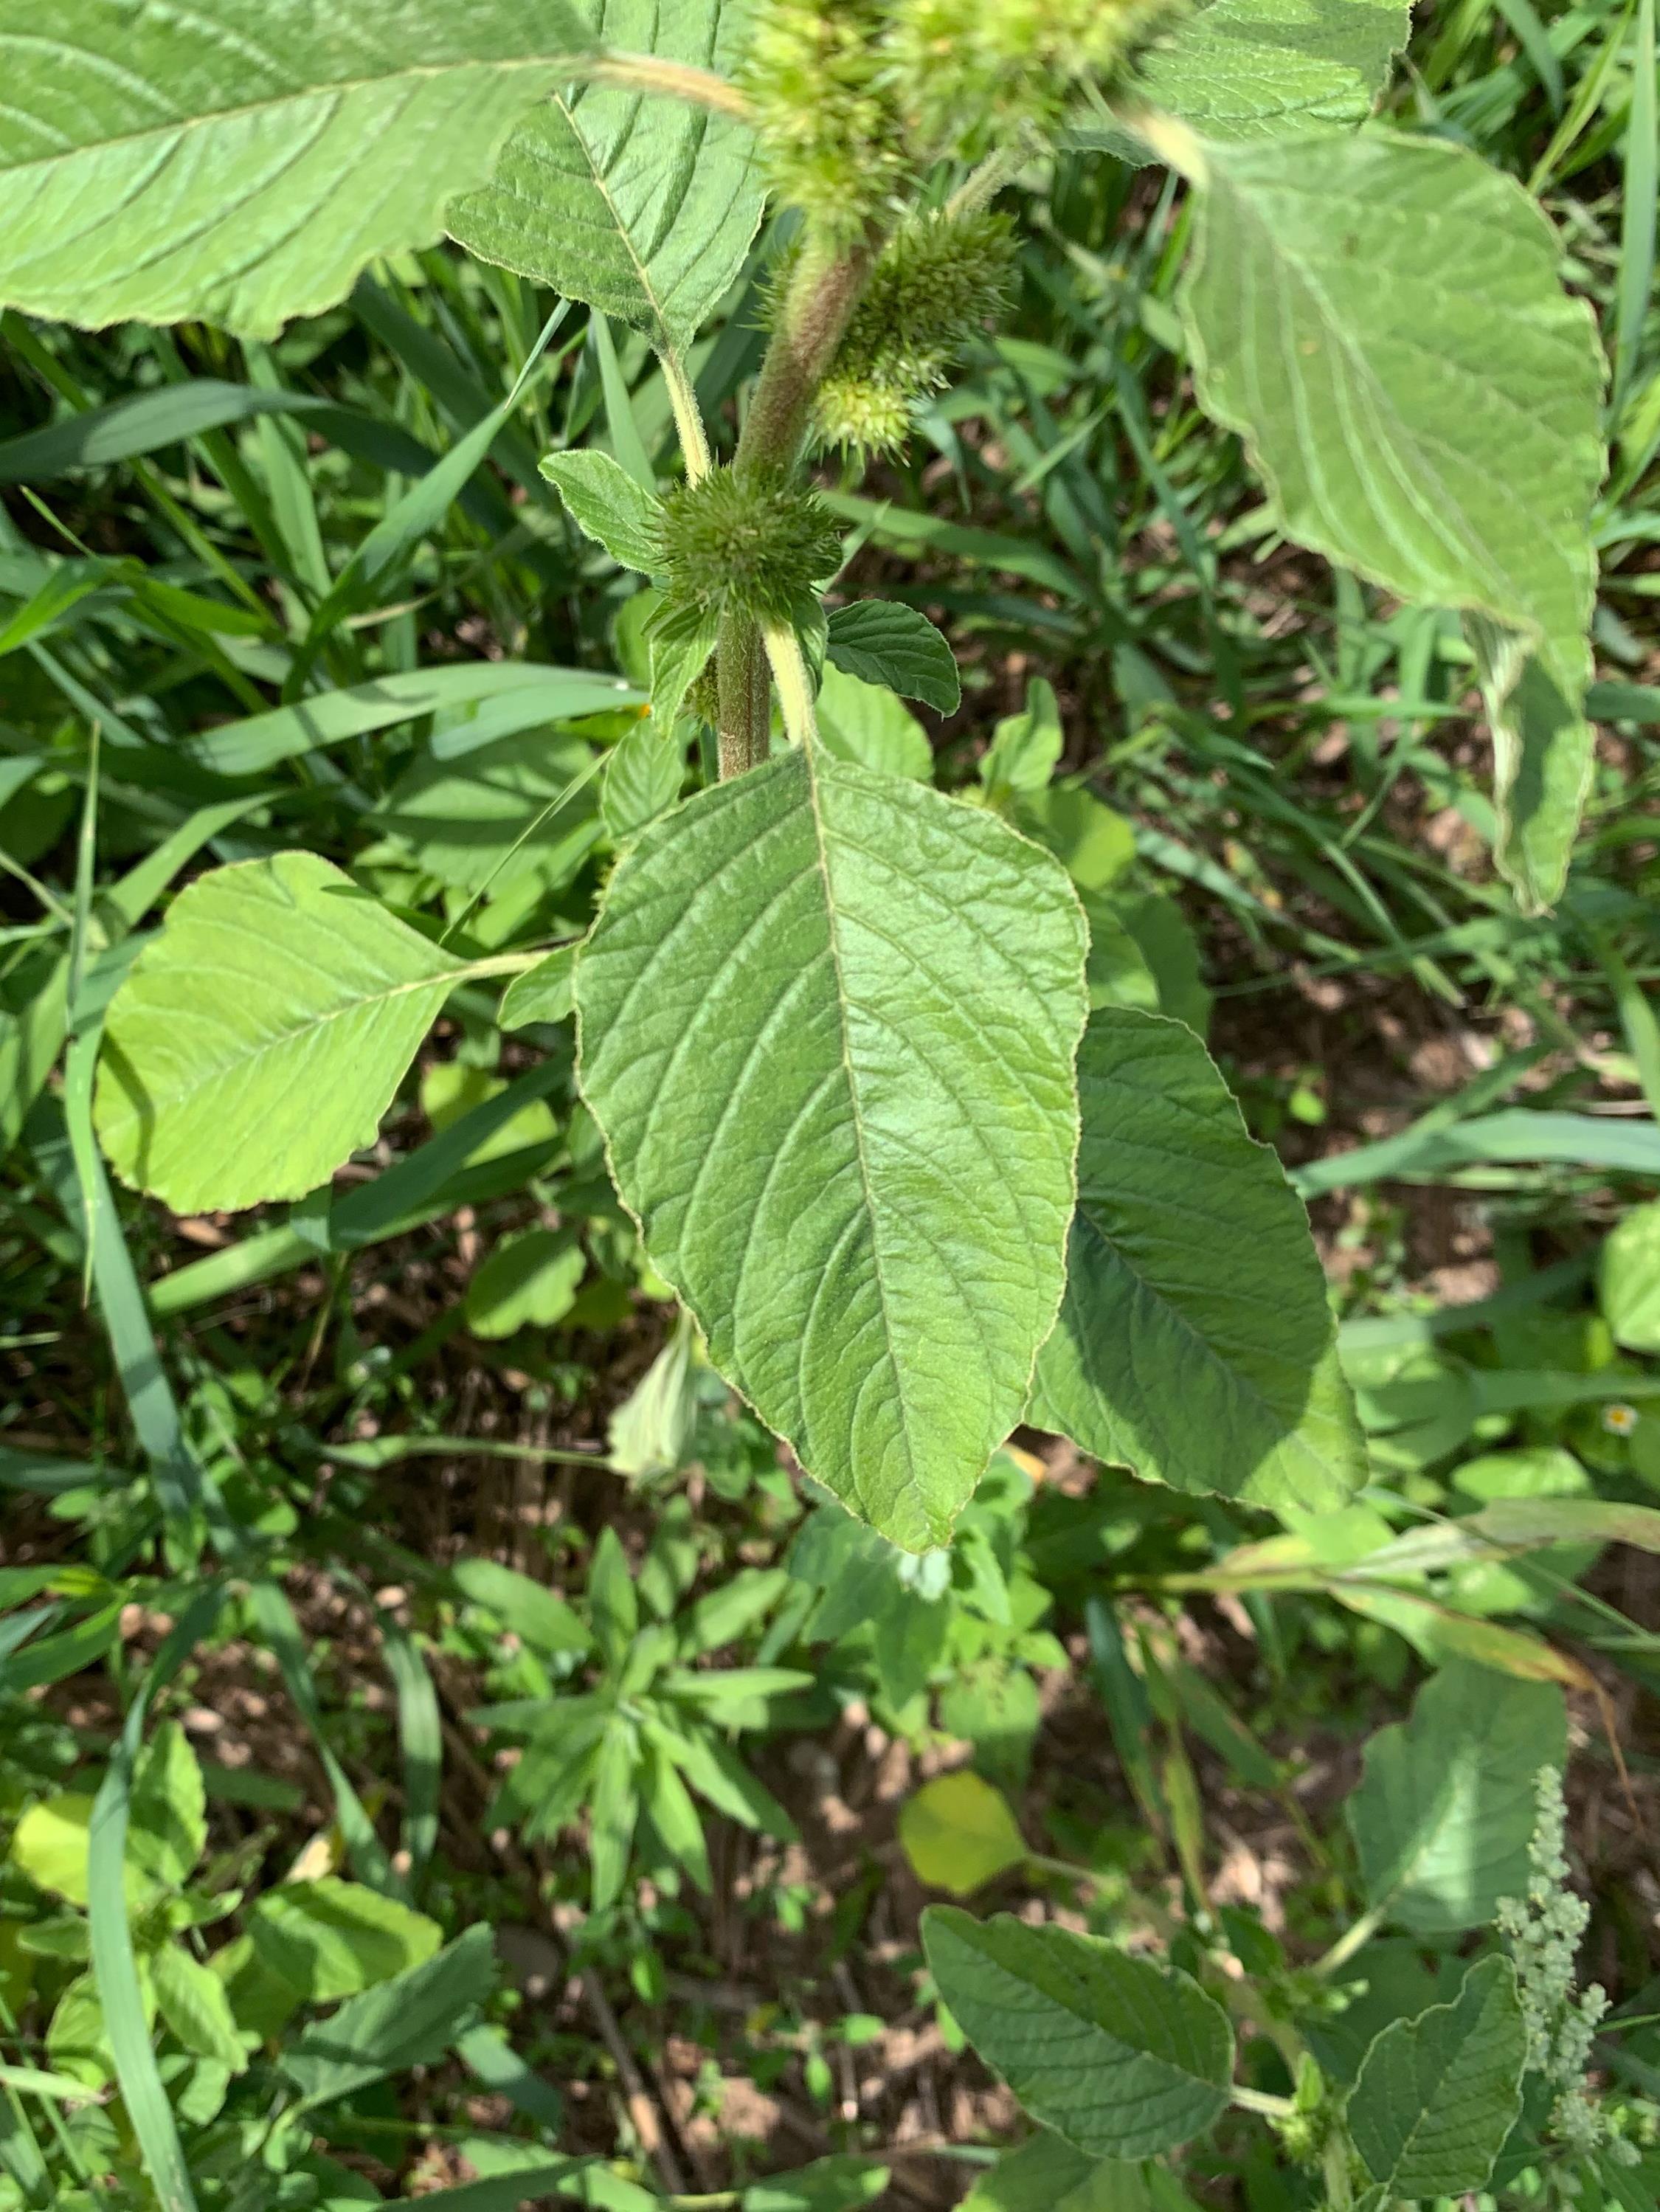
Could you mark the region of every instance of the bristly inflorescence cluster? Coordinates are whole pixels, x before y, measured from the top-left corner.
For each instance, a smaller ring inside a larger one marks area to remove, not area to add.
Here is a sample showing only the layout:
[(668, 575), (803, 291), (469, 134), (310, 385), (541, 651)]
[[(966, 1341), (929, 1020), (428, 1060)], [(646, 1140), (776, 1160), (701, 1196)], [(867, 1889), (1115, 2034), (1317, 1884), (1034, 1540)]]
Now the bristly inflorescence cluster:
[(1168, 11), (1169, 0), (763, 0), (743, 79), (771, 181), (780, 199), (801, 210), (818, 239), (849, 246), (860, 243), (938, 160), (979, 158), (992, 146), (1054, 125), (1081, 83), (1110, 78)]
[(782, 476), (744, 474), (725, 467), (671, 491), (663, 503), (661, 538), (668, 605), (709, 617), (731, 611), (764, 623), (800, 623), (811, 618), (818, 605), (818, 587), (834, 574), (841, 560), (840, 532), (828, 508), (816, 493), (790, 485)]
[(874, 454), (896, 450), (909, 438), (915, 402), (943, 386), (976, 333), (1005, 310), (1012, 288), (1016, 248), (1015, 228), (1007, 218), (988, 211), (916, 216), (902, 224), (875, 263), (869, 284), (815, 400), (814, 428), (818, 442)]
[(1529, 1847), (1529, 1880), (1526, 1898), (1500, 1900), (1494, 1917), (1513, 1957), (1529, 2043), (1529, 2069), (1540, 2074), (1554, 2094), (1550, 2130), (1564, 2151), (1583, 2157), (1597, 2151), (1633, 2162), (1639, 2154), (1614, 2130), (1613, 2119), (1585, 2081), (1598, 2026), (1608, 2008), (1607, 1995), (1597, 1984), (1576, 1993), (1578, 1953), (1589, 1917), (1589, 1907), (1568, 1885), (1570, 1870), (1565, 1850), (1566, 1810), (1560, 1771), (1547, 1765), (1536, 1777), (1536, 1817)]

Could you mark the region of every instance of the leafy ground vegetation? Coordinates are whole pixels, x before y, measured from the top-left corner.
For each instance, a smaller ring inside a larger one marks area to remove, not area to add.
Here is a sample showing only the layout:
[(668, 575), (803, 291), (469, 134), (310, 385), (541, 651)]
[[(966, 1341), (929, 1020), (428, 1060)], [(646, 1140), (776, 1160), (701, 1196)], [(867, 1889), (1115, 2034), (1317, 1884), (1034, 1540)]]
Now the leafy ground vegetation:
[[(385, 8), (174, 10), (0, 5), (0, 2207), (6, 2212), (338, 2212), (362, 2203), (1109, 2212), (1652, 2206), (1660, 2196), (1660, 958), (1655, 5), (1220, 0), (1178, 19), (1083, 4), (610, 5), (594, 34), (562, 9)], [(815, 1114), (843, 1084), (865, 1138), (863, 1214), (824, 1232), (844, 1173)], [(879, 1346), (857, 1253), (887, 1256)], [(855, 1000), (897, 1041), (888, 1087)]]

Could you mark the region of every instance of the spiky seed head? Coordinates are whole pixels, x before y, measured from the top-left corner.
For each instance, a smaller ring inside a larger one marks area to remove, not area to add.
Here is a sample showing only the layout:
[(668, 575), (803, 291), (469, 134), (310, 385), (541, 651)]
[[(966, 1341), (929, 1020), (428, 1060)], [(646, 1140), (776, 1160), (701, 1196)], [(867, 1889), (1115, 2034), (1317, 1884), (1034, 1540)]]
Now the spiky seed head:
[(724, 467), (671, 492), (664, 502), (662, 532), (666, 599), (674, 606), (715, 615), (731, 609), (763, 621), (793, 621), (816, 602), (815, 587), (834, 574), (841, 557), (839, 530), (824, 501), (812, 491), (793, 487), (779, 477), (741, 476)]

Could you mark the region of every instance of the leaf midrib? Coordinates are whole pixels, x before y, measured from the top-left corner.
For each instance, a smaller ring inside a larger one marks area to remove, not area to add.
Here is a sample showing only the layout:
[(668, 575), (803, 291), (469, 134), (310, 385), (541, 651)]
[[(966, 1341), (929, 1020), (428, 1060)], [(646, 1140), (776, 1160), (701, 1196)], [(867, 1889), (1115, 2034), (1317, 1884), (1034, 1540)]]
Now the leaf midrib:
[[(440, 79), (465, 72), (498, 75), (538, 70), (587, 58), (598, 50), (592, 46), (561, 46), (554, 52), (491, 61), (475, 58), (441, 63), (404, 64), (380, 73), (305, 84), (266, 98), (211, 109), (202, 114), (180, 117), (143, 129), (87, 138), (61, 152), (16, 162), (0, 162), (0, 179), (22, 175), (125, 147), (137, 146), (270, 113), (300, 102), (401, 84), (414, 79)], [(0, 36), (0, 48), (13, 41)]]
[[(417, 992), (448, 988), (474, 971), (466, 963), (418, 980), (393, 986), (389, 989), (367, 994), (331, 1008), (302, 1025), (290, 1029), (216, 1064), (210, 1073), (198, 1081), (159, 1096), (149, 1094), (150, 1111), (175, 1109), (191, 1103), (211, 1085), (324, 1029), (329, 1023), (372, 1006), (378, 1006)], [(136, 1106), (122, 1119), (131, 1121), (142, 1118)], [(193, 970), (198, 975), (211, 972), (210, 965), (204, 963)], [(119, 1031), (110, 1039), (119, 1048), (120, 1042)]]
[[(881, 1314), (885, 1353), (900, 1413), (899, 1432), (904, 1455), (908, 1488), (921, 1492), (917, 1453), (912, 1439), (913, 1415), (905, 1395), (903, 1367), (894, 1356), (890, 1300), (877, 1229), (878, 1212), (872, 1181), (859, 1089), (851, 1060), (847, 1012), (849, 1003), (838, 931), (836, 901), (830, 872), (820, 799), (815, 740), (809, 738), (803, 748), (818, 866), (824, 888), (828, 938), (836, 994), (840, 1059), (848, 1089), (860, 1182), (870, 1231), (872, 1264)], [(932, 1530), (935, 1517), (923, 1499), (925, 1516)]]

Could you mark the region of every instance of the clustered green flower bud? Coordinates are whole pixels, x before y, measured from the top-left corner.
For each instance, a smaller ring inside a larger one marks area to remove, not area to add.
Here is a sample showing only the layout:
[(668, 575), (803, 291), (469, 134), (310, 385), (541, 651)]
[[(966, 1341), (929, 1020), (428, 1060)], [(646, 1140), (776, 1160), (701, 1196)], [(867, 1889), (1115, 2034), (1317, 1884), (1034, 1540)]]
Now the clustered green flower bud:
[(667, 605), (676, 610), (713, 617), (730, 610), (766, 623), (809, 619), (818, 602), (816, 587), (835, 573), (841, 558), (840, 533), (830, 510), (814, 492), (790, 486), (781, 476), (743, 476), (724, 467), (672, 490), (664, 501), (661, 532)]
[(1005, 140), (1016, 129), (1051, 127), (1080, 83), (1110, 78), (1169, 9), (1166, 0), (895, 0), (887, 42), (897, 68), (909, 92), (909, 110), (918, 134), (952, 152), (976, 155), (989, 140)]
[(903, 187), (911, 168), (896, 88), (886, 68), (883, 39), (890, 10), (886, 0), (764, 0), (758, 16), (743, 81), (774, 189), (782, 201), (807, 213), (816, 234), (830, 244), (848, 247), (860, 243), (885, 202)]
[(864, 237), (882, 210), (937, 160), (974, 157), (1025, 131), (1051, 127), (1082, 82), (1112, 76), (1171, 7), (1173, 0), (763, 0), (743, 79), (773, 185), (780, 198), (806, 213), (816, 235), (850, 246)]
[(1536, 1815), (1529, 1847), (1529, 1882), (1525, 1899), (1503, 1899), (1496, 1908), (1496, 1925), (1510, 1942), (1529, 2044), (1528, 2064), (1556, 2092), (1550, 2115), (1549, 2130), (1562, 2151), (1582, 2159), (1601, 2151), (1623, 2164), (1638, 2155), (1623, 2132), (1633, 2119), (1610, 2112), (1586, 2082), (1597, 2027), (1608, 2008), (1602, 1987), (1592, 1984), (1576, 1995), (1578, 1952), (1589, 1917), (1589, 1907), (1567, 1885), (1570, 1871), (1564, 1847), (1566, 1808), (1560, 1771), (1545, 1766), (1536, 1777)]
[(818, 442), (871, 453), (894, 451), (910, 434), (915, 403), (943, 386), (975, 332), (1004, 312), (1011, 289), (1016, 252), (1015, 228), (1003, 216), (978, 211), (959, 216), (938, 214), (913, 218), (900, 228), (877, 261), (869, 284), (817, 397), (813, 424)]

